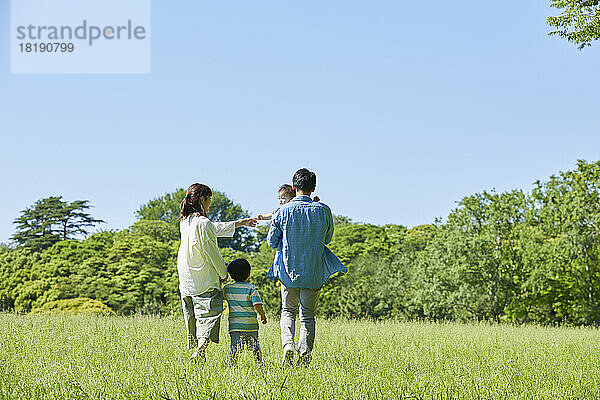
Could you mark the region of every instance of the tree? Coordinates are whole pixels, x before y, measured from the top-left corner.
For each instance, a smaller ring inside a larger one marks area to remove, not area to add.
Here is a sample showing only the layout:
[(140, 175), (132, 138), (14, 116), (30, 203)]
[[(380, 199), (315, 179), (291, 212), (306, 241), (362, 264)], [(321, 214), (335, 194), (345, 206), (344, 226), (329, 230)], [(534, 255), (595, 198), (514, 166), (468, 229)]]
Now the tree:
[(407, 230), (403, 237), (401, 248), (404, 253), (415, 253), (424, 250), (437, 233), (438, 227), (434, 225), (429, 224), (427, 225), (420, 225)]
[(575, 171), (562, 172), (544, 183), (537, 182), (533, 195), (538, 205), (538, 214), (535, 222), (552, 242), (553, 246), (552, 258), (545, 261), (551, 267), (552, 279), (546, 290), (555, 295), (550, 299), (552, 310), (560, 321), (564, 322), (600, 325), (600, 162), (590, 163), (580, 160)]
[[(136, 213), (139, 220), (160, 220), (171, 224), (175, 229), (179, 230), (179, 219), (181, 207), (181, 202), (185, 196), (186, 192), (183, 188), (151, 200), (139, 208)], [(208, 214), (208, 218), (212, 221), (220, 221), (225, 222), (250, 217), (249, 213), (223, 193), (213, 189), (212, 201)], [(218, 238), (219, 247), (247, 252), (256, 249), (255, 237), (247, 227), (237, 228), (233, 238)]]
[(178, 219), (180, 215), (181, 207), (181, 203), (186, 194), (185, 190), (180, 188), (171, 193), (168, 193), (160, 197), (155, 198), (142, 205), (136, 212), (137, 220), (160, 220), (168, 223), (174, 226), (178, 226)]
[(370, 224), (354, 223), (345, 223), (336, 225), (332, 242), (329, 247), (344, 264), (359, 256), (366, 254), (375, 254), (381, 257), (389, 257), (398, 251), (398, 243), (393, 241), (388, 233), (392, 233), (396, 240), (401, 240), (397, 237), (399, 232), (403, 232), (406, 228), (396, 225), (388, 225), (384, 227)]
[[(436, 319), (472, 319), (470, 318), (500, 320), (520, 292), (522, 269), (517, 244), (516, 228), (525, 221), (528, 204), (527, 196), (519, 190), (501, 194), (485, 192), (466, 197), (459, 202), (459, 207), (450, 214), (447, 221), (435, 234), (419, 258), (415, 278), (418, 285), (415, 290), (415, 300), (425, 317)], [(433, 229), (428, 235), (434, 234)]]
[(42, 250), (49, 247), (60, 240), (60, 236), (57, 231), (57, 217), (64, 204), (59, 197), (50, 197), (50, 198), (39, 200), (33, 206), (22, 211), (20, 217), (16, 218), (13, 223), (17, 225), (16, 232), (10, 239), (19, 246), (29, 247), (35, 250)]
[(85, 211), (91, 208), (88, 200), (77, 200), (70, 203), (64, 202), (64, 206), (58, 215), (58, 219), (61, 229), (61, 239), (66, 240), (71, 239), (77, 236), (84, 236), (88, 234), (88, 230), (86, 228), (92, 227), (99, 223), (104, 223), (103, 220), (93, 218), (92, 216)]
[(78, 236), (87, 235), (88, 228), (105, 221), (91, 217), (86, 211), (91, 207), (88, 200), (78, 200), (71, 203), (62, 201), (62, 196), (55, 196), (39, 200), (32, 206), (22, 211), (20, 216), (14, 220), (17, 232), (10, 238), (19, 246), (29, 247), (34, 250), (42, 250), (51, 246), (58, 241), (70, 239)]
[(333, 216), (334, 224), (339, 225), (349, 224), (353, 222), (352, 221), (351, 218), (345, 216), (339, 215), (335, 215)]
[(581, 49), (592, 44), (591, 42), (600, 38), (600, 0), (551, 0), (551, 7), (561, 10), (561, 15), (548, 17), (548, 22), (551, 27), (556, 28), (550, 35), (558, 35), (577, 45)]

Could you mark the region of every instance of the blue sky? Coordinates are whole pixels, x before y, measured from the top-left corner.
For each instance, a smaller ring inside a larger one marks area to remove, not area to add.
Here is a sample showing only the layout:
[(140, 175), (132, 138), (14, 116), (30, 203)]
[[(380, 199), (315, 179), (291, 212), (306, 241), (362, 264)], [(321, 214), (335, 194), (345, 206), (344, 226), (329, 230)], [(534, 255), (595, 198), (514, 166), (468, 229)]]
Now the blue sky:
[(12, 222), (21, 210), (47, 195), (62, 195), (66, 200), (90, 199), (94, 216), (107, 220), (104, 229), (121, 229), (135, 222), (134, 211), (147, 200), (198, 181), (224, 192), (255, 214), (271, 210), (276, 206), (275, 190), (300, 167), (312, 168), (318, 175), (317, 193), (336, 213), (375, 224), (394, 223), (413, 226), (446, 216), (463, 196), (483, 190), (529, 189), (534, 181), (574, 167), (577, 159), (597, 160), (600, 147), (600, 114), (598, 110), (600, 43), (582, 51), (560, 39), (547, 36), (546, 17), (554, 12), (545, 2), (417, 1), (288, 1), (174, 2), (152, 1), (152, 73), (148, 75), (10, 75), (9, 1), (0, 1), (0, 241), (6, 241), (14, 231)]

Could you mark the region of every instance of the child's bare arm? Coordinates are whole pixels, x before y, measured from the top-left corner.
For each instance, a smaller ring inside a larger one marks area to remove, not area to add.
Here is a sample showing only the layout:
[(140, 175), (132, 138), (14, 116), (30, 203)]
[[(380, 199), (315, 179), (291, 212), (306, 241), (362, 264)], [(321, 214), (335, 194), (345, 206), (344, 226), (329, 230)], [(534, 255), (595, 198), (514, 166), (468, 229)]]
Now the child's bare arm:
[(258, 215), (257, 219), (260, 220), (270, 220), (272, 217), (273, 213), (270, 213), (266, 214), (262, 214)]
[(258, 314), (260, 315), (262, 324), (266, 324), (267, 323), (267, 319), (263, 308), (262, 304), (255, 304), (254, 307)]

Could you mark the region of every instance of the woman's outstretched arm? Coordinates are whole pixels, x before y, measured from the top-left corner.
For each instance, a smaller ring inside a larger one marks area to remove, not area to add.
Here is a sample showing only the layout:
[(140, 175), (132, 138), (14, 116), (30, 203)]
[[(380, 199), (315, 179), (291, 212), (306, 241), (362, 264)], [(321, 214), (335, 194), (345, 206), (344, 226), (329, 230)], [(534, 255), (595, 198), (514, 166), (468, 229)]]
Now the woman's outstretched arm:
[(246, 218), (244, 219), (240, 219), (236, 221), (235, 222), (235, 228), (242, 227), (240, 226), (256, 227), (258, 223), (258, 220), (255, 218)]

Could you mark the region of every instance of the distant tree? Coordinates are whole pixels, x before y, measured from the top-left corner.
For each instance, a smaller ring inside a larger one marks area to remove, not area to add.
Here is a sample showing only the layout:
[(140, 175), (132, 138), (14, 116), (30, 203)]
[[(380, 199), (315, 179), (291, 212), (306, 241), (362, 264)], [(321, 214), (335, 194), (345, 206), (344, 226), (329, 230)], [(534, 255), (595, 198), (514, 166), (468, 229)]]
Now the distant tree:
[(22, 211), (20, 216), (13, 221), (16, 226), (16, 233), (12, 236), (11, 240), (19, 246), (29, 247), (35, 250), (42, 250), (61, 240), (58, 232), (57, 217), (64, 204), (59, 197), (50, 197), (36, 202), (33, 206)]
[(93, 227), (94, 225), (105, 222), (102, 220), (93, 218), (93, 217), (85, 211), (91, 208), (88, 200), (77, 200), (70, 203), (64, 202), (64, 205), (58, 216), (58, 219), (61, 229), (60, 235), (62, 240), (66, 240), (71, 239), (77, 236), (84, 236), (88, 234), (87, 228)]
[(553, 312), (563, 322), (600, 326), (600, 162), (589, 163), (580, 159), (577, 164), (577, 170), (562, 172), (543, 183), (537, 182), (533, 194), (538, 206), (535, 224), (553, 243), (552, 257), (543, 261), (552, 278), (548, 281), (544, 290), (553, 293), (553, 297), (550, 301)]
[[(178, 231), (181, 202), (185, 196), (186, 192), (183, 188), (151, 200), (139, 208), (136, 213), (139, 220), (160, 220), (169, 223)], [(208, 218), (212, 221), (226, 222), (249, 217), (249, 213), (223, 193), (213, 189), (212, 201), (208, 214)], [(243, 227), (236, 230), (233, 238), (218, 238), (219, 247), (247, 252), (256, 249), (256, 241), (254, 236), (248, 228)]]
[(431, 224), (426, 225), (421, 225), (408, 229), (404, 235), (401, 248), (403, 252), (409, 253), (413, 253), (424, 250), (429, 243), (435, 236), (439, 227)]
[[(422, 248), (423, 252), (417, 259), (414, 278), (418, 283), (413, 292), (413, 301), (418, 304), (423, 316), (434, 319), (467, 319), (492, 320), (499, 321), (520, 293), (523, 276), (521, 258), (518, 248), (517, 228), (525, 222), (529, 205), (527, 196), (521, 190), (498, 194), (493, 191), (480, 193), (466, 197), (458, 203), (458, 207), (449, 214), (447, 223), (435, 230), (423, 227), (415, 238), (416, 232), (410, 232), (405, 240), (407, 247), (417, 249)], [(424, 248), (419, 242), (422, 237), (427, 242)]]
[(333, 216), (334, 222), (337, 225), (349, 224), (353, 222), (352, 221), (351, 218), (345, 216), (339, 215), (335, 215)]
[(105, 221), (94, 218), (85, 211), (91, 208), (88, 200), (78, 200), (70, 203), (63, 201), (61, 195), (38, 200), (34, 205), (22, 211), (20, 216), (15, 219), (16, 232), (11, 239), (16, 245), (30, 248), (34, 250), (42, 250), (51, 246), (58, 241), (86, 235), (88, 232), (88, 228)]
[(185, 190), (180, 188), (171, 193), (168, 193), (160, 197), (155, 198), (142, 205), (136, 212), (137, 220), (160, 220), (168, 223), (174, 226), (178, 226), (178, 219), (180, 215), (181, 207), (181, 203), (186, 194)]
[(591, 45), (591, 42), (600, 38), (600, 0), (551, 0), (551, 7), (561, 10), (561, 15), (548, 17), (548, 22), (551, 27), (556, 28), (550, 35), (558, 35), (577, 45), (580, 49)]
[[(333, 240), (329, 247), (344, 264), (359, 256), (366, 254), (375, 254), (382, 257), (389, 257), (398, 251), (398, 245), (387, 233), (391, 232), (398, 236), (396, 230), (406, 230), (401, 226), (396, 226), (398, 229), (392, 229), (392, 225), (388, 225), (384, 227), (370, 224), (346, 223), (341, 225), (337, 225), (334, 232)], [(394, 240), (400, 240), (398, 237)]]

